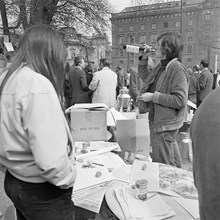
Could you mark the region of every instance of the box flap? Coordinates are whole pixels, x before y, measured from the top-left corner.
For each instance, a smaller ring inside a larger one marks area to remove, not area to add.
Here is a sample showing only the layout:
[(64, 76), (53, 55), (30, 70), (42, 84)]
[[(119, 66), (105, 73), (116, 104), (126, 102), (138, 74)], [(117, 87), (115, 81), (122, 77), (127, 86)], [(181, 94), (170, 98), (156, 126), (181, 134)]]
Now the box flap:
[(80, 109), (84, 109), (92, 111), (100, 111), (104, 110), (107, 111), (109, 109), (105, 104), (101, 103), (82, 103), (80, 104), (76, 104), (72, 106), (71, 106), (65, 110), (65, 113), (69, 113), (73, 110)]

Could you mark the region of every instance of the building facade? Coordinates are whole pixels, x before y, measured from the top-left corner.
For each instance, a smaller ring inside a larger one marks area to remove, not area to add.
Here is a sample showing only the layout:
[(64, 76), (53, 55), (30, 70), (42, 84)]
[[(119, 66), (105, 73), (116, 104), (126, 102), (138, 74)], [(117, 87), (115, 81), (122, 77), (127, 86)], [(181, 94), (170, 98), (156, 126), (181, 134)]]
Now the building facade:
[(157, 37), (161, 34), (168, 31), (174, 31), (181, 34), (184, 44), (184, 50), (182, 56), (182, 61), (185, 66), (192, 68), (195, 64), (199, 64), (201, 59), (209, 59), (210, 63), (210, 68), (214, 72), (217, 67), (220, 67), (220, 0), (182, 0), (182, 5), (180, 1), (176, 1), (139, 6), (125, 8), (122, 12), (113, 14), (111, 18), (112, 28), (112, 58), (113, 70), (120, 64), (126, 71), (131, 67), (137, 67), (138, 58), (138, 54), (128, 53), (122, 49), (122, 45), (132, 44), (130, 45), (140, 44), (146, 44), (155, 46)]
[(73, 64), (73, 61), (75, 57), (80, 55), (84, 58), (86, 62), (91, 64), (94, 69), (98, 69), (99, 65), (99, 60), (102, 58), (106, 58), (109, 60), (111, 57), (111, 47), (106, 35), (102, 35), (84, 36), (76, 32), (75, 28), (67, 27), (63, 28), (61, 28), (60, 34), (65, 43), (67, 47), (68, 55), (67, 59), (70, 64)]

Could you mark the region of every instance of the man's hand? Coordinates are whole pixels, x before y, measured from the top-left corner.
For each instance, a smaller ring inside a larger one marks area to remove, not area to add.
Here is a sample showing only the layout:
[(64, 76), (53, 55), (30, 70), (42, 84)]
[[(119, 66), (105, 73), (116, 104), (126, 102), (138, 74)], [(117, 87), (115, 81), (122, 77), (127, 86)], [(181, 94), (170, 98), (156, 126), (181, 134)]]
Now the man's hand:
[(146, 92), (148, 93), (144, 93), (136, 98), (139, 100), (143, 100), (144, 102), (148, 102), (152, 101), (153, 95), (153, 93), (150, 93)]

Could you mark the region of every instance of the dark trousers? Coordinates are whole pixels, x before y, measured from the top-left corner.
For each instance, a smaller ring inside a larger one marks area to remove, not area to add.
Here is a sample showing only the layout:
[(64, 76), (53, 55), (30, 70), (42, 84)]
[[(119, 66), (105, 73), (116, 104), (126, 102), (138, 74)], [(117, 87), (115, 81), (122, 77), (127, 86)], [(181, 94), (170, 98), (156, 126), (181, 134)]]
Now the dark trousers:
[(178, 133), (178, 129), (176, 130), (159, 132), (155, 132), (154, 129), (154, 124), (150, 122), (149, 124), (150, 126), (150, 137), (152, 149), (152, 161), (154, 162), (158, 162), (167, 164), (178, 167), (180, 168), (182, 164), (181, 159), (181, 157), (179, 147), (177, 142), (176, 139)]
[(53, 185), (48, 182), (42, 183), (30, 183), (22, 181), (16, 178), (7, 171), (6, 170), (4, 186), (6, 194), (11, 200), (14, 204), (15, 208), (16, 208), (17, 220), (75, 220), (74, 213), (74, 205), (71, 199), (72, 193), (72, 188), (66, 189), (61, 189), (58, 187)]

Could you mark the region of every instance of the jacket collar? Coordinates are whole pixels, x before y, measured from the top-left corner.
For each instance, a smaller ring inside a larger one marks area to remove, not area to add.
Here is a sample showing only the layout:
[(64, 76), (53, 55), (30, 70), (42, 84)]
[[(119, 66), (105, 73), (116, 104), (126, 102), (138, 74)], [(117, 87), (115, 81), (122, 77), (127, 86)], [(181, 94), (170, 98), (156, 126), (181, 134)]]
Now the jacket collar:
[(169, 66), (170, 68), (173, 64), (174, 63), (177, 61), (177, 58), (175, 58), (171, 60), (167, 65), (165, 71), (164, 70), (161, 74), (161, 78), (160, 76), (156, 85), (156, 91), (159, 91), (164, 81), (164, 79), (167, 73)]

